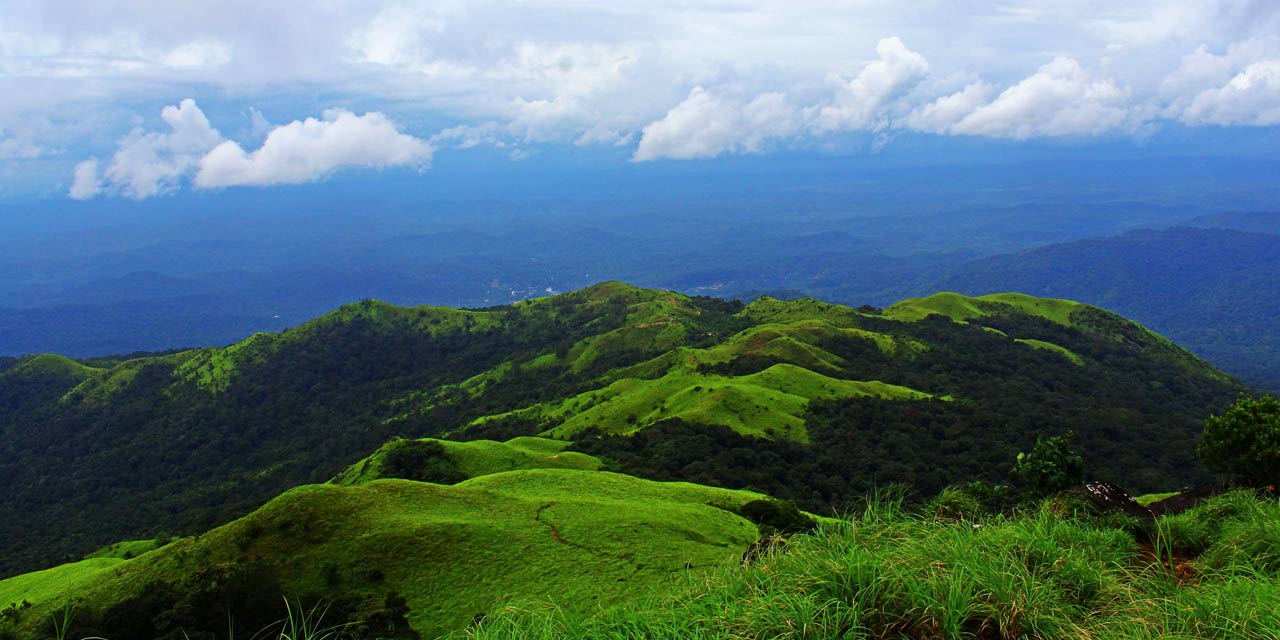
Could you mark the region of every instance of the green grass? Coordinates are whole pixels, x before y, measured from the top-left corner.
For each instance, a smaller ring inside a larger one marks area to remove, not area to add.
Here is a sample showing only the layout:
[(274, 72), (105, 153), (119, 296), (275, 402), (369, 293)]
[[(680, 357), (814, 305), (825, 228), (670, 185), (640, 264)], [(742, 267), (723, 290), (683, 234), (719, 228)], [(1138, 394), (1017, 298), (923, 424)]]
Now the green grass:
[(1174, 496), (1180, 495), (1180, 491), (1173, 491), (1175, 492), (1154, 493), (1137, 496), (1133, 498), (1139, 505), (1147, 507), (1155, 503)]
[(15, 576), (0, 581), (0, 609), (26, 601), (36, 604), (58, 606), (69, 597), (83, 593), (111, 575), (111, 570), (127, 561), (120, 558), (98, 557), (62, 565), (45, 570)]
[(138, 540), (124, 541), (105, 546), (85, 556), (85, 560), (101, 558), (131, 559), (164, 546), (158, 539), (149, 539), (147, 540)]
[[(563, 451), (571, 444), (566, 441), (534, 437), (520, 437), (504, 442), (482, 440), (463, 442), (427, 438), (423, 439), (438, 442), (443, 446), (454, 469), (470, 478), (507, 471), (544, 468), (595, 470), (600, 468), (601, 462), (598, 458), (581, 453)], [(387, 450), (397, 445), (395, 441), (385, 445), (373, 454), (340, 472), (331, 482), (343, 485), (362, 484), (385, 477), (384, 467)]]
[(883, 315), (888, 318), (901, 321), (914, 322), (934, 314), (943, 315), (957, 322), (1004, 313), (1019, 313), (1043, 318), (1064, 326), (1073, 326), (1072, 313), (1082, 305), (1074, 301), (1037, 297), (1016, 293), (1001, 293), (972, 297), (950, 292), (941, 292), (926, 297), (903, 300), (885, 309)]
[[(554, 426), (545, 435), (562, 439), (594, 427), (608, 433), (630, 433), (665, 419), (678, 418), (700, 423), (726, 426), (746, 435), (783, 438), (807, 442), (803, 416), (810, 400), (831, 398), (872, 396), (890, 399), (921, 399), (931, 397), (927, 394), (892, 384), (835, 379), (791, 364), (777, 364), (761, 372), (743, 376), (702, 375), (691, 371), (674, 370), (658, 379), (625, 378), (600, 389), (582, 393), (561, 402), (537, 405), (513, 413), (535, 416)], [(479, 425), (499, 416), (477, 419)]]
[(1000, 293), (980, 296), (977, 300), (1000, 303), (1011, 307), (1025, 314), (1043, 318), (1064, 326), (1074, 326), (1071, 316), (1082, 304), (1068, 300), (1037, 297), (1019, 293)]
[(759, 536), (755, 525), (727, 510), (760, 498), (758, 494), (679, 483), (657, 483), (605, 472), (544, 469), (499, 473), (448, 486), (397, 480), (378, 480), (360, 486), (306, 485), (289, 491), (248, 516), (195, 538), (185, 538), (132, 560), (97, 558), (0, 581), (0, 602), (33, 602), (21, 619), (34, 626), (63, 607), (70, 593), (80, 611), (101, 610), (138, 592), (155, 579), (182, 585), (221, 568), (267, 564), (276, 570), (282, 594), (324, 593), (331, 599), (365, 596), (378, 599), (391, 590), (407, 599), (410, 623), (426, 637), (463, 629), (477, 612), (495, 612), (514, 596), (553, 600), (572, 611), (592, 612), (673, 588), (708, 570), (736, 564), (745, 547)]
[(1066, 348), (1056, 344), (1035, 339), (1015, 339), (1016, 342), (1035, 348), (1054, 352), (1064, 356), (1073, 363), (1077, 365), (1083, 365), (1084, 361), (1082, 357), (1074, 352)]
[(53, 354), (39, 354), (26, 357), (16, 366), (0, 375), (0, 377), (14, 377), (34, 375), (60, 377), (82, 380), (102, 374), (105, 370), (88, 366), (64, 356)]
[(589, 617), (531, 599), (508, 608), (470, 633), (478, 640), (573, 638), (700, 638), (704, 639), (827, 638), (912, 638), (925, 639), (1036, 638), (1045, 640), (1191, 638), (1271, 640), (1280, 636), (1280, 577), (1272, 563), (1280, 511), (1275, 501), (1239, 494), (1211, 501), (1184, 519), (1206, 527), (1214, 517), (1221, 523), (1189, 577), (1157, 568), (1130, 533), (1063, 511), (1063, 504), (1053, 501), (1015, 516), (990, 517), (978, 522), (934, 519), (905, 513), (892, 503), (882, 503), (843, 521), (825, 524), (813, 535), (795, 537), (785, 549), (744, 568), (725, 569), (667, 599), (650, 599)]

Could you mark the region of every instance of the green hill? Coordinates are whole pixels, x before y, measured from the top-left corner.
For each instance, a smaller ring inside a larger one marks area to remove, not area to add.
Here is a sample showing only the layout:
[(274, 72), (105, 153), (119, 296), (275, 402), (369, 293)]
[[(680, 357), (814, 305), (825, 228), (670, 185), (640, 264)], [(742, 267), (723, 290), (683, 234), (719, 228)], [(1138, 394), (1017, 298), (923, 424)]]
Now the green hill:
[(1275, 216), (1227, 214), (1198, 220), (1196, 226), (1241, 228), (1253, 233), (1222, 228), (1176, 228), (1132, 231), (1120, 235), (1051, 245), (1007, 255), (995, 256), (944, 268), (921, 279), (927, 289), (950, 289), (968, 294), (1015, 290), (1041, 296), (1063, 297), (1100, 306), (1136, 319), (1254, 386), (1280, 393), (1280, 325), (1274, 321), (1280, 311), (1280, 236), (1275, 235)]
[[(465, 628), (477, 613), (496, 612), (512, 597), (545, 599), (585, 613), (680, 587), (710, 569), (736, 564), (745, 548), (759, 536), (756, 525), (731, 511), (762, 496), (680, 483), (656, 483), (611, 473), (562, 469), (539, 469), (497, 473), (449, 486), (399, 480), (375, 480), (357, 486), (307, 485), (292, 489), (247, 516), (199, 536), (181, 539), (132, 559), (97, 558), (0, 581), (0, 606), (28, 602), (13, 630), (33, 634), (70, 602), (76, 615), (71, 637), (95, 634), (113, 638), (201, 637), (200, 633), (226, 634), (230, 623), (245, 636), (273, 621), (282, 592), (310, 603), (322, 598), (331, 604), (330, 620), (352, 615), (374, 626), (369, 632), (392, 634), (406, 623), (426, 638)], [(512, 450), (534, 452), (539, 442), (512, 444)], [(239, 615), (228, 623), (227, 606)]]
[[(457, 481), (507, 471), (548, 468), (599, 470), (601, 463), (600, 459), (577, 452), (565, 451), (570, 442), (532, 437), (519, 437), (506, 442), (483, 440), (464, 442), (434, 439), (410, 440), (398, 439), (387, 442), (374, 453), (339, 473), (331, 482), (342, 485), (364, 484), (377, 479), (403, 477), (410, 465), (431, 466), (434, 473), (454, 476)], [(420, 451), (418, 455), (403, 456), (406, 449)], [(414, 446), (425, 442), (436, 444), (439, 448)]]
[[(442, 457), (414, 444), (437, 460), (420, 472), (450, 483), (497, 470), (541, 466), (552, 455), (569, 467), (596, 465), (645, 478), (764, 490), (825, 514), (885, 482), (909, 482), (927, 494), (956, 479), (1000, 479), (1011, 457), (1039, 434), (1075, 430), (1079, 446), (1099, 471), (1137, 491), (1163, 490), (1204, 479), (1193, 457), (1202, 418), (1228, 404), (1240, 387), (1213, 368), (1143, 327), (1092, 306), (1013, 295), (974, 298), (945, 294), (881, 309), (841, 307), (810, 299), (731, 302), (609, 282), (570, 293), (487, 309), (402, 308), (368, 299), (277, 334), (258, 334), (231, 346), (127, 359), (84, 362), (40, 355), (5, 364), (0, 376), (0, 475), (8, 488), (0, 497), (0, 576), (74, 560), (112, 542), (203, 531), (239, 518), (294, 486), (338, 480), (355, 483), (382, 476), (380, 457), (422, 437), (495, 441), (466, 447), (444, 444)], [(548, 436), (569, 442), (512, 441), (521, 436)]]

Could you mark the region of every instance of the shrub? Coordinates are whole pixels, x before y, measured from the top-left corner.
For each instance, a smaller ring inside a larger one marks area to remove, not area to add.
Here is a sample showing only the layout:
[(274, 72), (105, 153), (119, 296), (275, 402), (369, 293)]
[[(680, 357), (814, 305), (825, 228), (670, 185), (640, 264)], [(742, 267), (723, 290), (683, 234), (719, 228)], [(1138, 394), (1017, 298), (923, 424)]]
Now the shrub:
[(441, 484), (453, 484), (464, 480), (468, 477), (457, 470), (442, 444), (433, 440), (401, 440), (387, 452), (384, 473), (386, 477), (404, 479)]
[(1223, 415), (1206, 418), (1199, 454), (1206, 467), (1215, 472), (1234, 475), (1252, 486), (1280, 485), (1280, 400), (1269, 395), (1256, 398), (1241, 395)]
[(1035, 445), (1030, 453), (1020, 452), (1009, 475), (1012, 480), (1024, 483), (1032, 494), (1042, 498), (1078, 485), (1084, 480), (1084, 461), (1072, 448), (1069, 441), (1072, 435), (1069, 431), (1067, 434), (1045, 438), (1039, 434)]
[(762, 499), (749, 502), (738, 509), (738, 514), (747, 519), (756, 523), (762, 535), (785, 535), (812, 530), (816, 525), (815, 521), (801, 512), (793, 502), (767, 499)]

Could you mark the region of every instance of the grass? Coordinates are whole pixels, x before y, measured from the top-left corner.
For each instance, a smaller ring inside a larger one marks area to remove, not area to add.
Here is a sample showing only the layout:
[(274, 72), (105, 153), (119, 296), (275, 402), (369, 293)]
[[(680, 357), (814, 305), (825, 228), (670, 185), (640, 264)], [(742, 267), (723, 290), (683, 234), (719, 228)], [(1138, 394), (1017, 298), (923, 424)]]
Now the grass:
[(145, 540), (134, 540), (118, 542), (104, 547), (86, 555), (84, 559), (106, 558), (129, 559), (147, 553), (163, 546), (162, 542), (156, 539), (149, 539)]
[(1172, 492), (1154, 493), (1137, 496), (1133, 499), (1141, 506), (1148, 507), (1155, 503), (1181, 494), (1180, 490)]
[[(455, 469), (469, 478), (507, 471), (546, 468), (598, 470), (602, 463), (598, 458), (581, 453), (563, 451), (571, 444), (566, 441), (534, 437), (519, 437), (505, 442), (482, 440), (463, 442), (425, 438), (442, 444)], [(383, 469), (387, 452), (397, 444), (393, 440), (368, 457), (352, 465), (337, 475), (331, 482), (342, 485), (363, 484), (386, 477)]]
[[(741, 566), (736, 559), (747, 542), (755, 539), (755, 527), (710, 504), (733, 505), (758, 496), (682, 483), (655, 483), (615, 474), (547, 469), (493, 474), (448, 487), (401, 481), (377, 481), (360, 487), (308, 486), (293, 490), (244, 520), (130, 561), (59, 569), (85, 572), (73, 585), (74, 604), (62, 590), (41, 595), (29, 619), (66, 622), (70, 609), (101, 606), (149, 571), (188, 570), (252, 558), (273, 559), (288, 576), (281, 588), (296, 594), (315, 590), (320, 560), (335, 564), (339, 582), (328, 586), (330, 595), (366, 588), (361, 570), (379, 569), (378, 589), (395, 588), (409, 603), (411, 624), (425, 637), (447, 636), (491, 640), (668, 638), (691, 639), (915, 638), (924, 640), (1005, 638), (1141, 640), (1157, 638), (1274, 640), (1280, 633), (1280, 502), (1246, 492), (1227, 493), (1145, 529), (1113, 526), (1072, 500), (1051, 499), (1009, 515), (983, 515), (952, 491), (944, 509), (907, 510), (893, 493), (870, 498), (865, 505)], [(287, 617), (268, 630), (273, 638), (338, 638), (343, 627), (325, 622), (324, 608), (292, 602)]]
[[(23, 624), (36, 625), (63, 606), (70, 592), (81, 611), (99, 611), (141, 592), (145, 585), (158, 580), (193, 589), (199, 576), (234, 567), (271, 566), (284, 594), (324, 594), (332, 600), (355, 597), (381, 598), (393, 591), (407, 601), (409, 622), (427, 638), (464, 628), (477, 612), (495, 612), (514, 596), (553, 599), (572, 611), (597, 611), (659, 591), (667, 591), (708, 570), (736, 564), (745, 547), (759, 536), (755, 525), (727, 510), (760, 498), (759, 494), (680, 483), (657, 483), (611, 473), (556, 469), (505, 472), (446, 486), (400, 480), (378, 480), (359, 486), (309, 485), (290, 490), (252, 514), (196, 538), (184, 538), (132, 560), (100, 558), (0, 581), (0, 605), (27, 600), (34, 604), (21, 618)], [(34, 634), (34, 625), (19, 630)]]
[[(776, 364), (761, 372), (743, 376), (706, 375), (684, 370), (674, 370), (656, 379), (625, 378), (614, 382), (606, 387), (583, 393), (560, 402), (533, 406), (513, 413), (536, 416), (555, 426), (545, 433), (553, 438), (566, 438), (591, 427), (610, 433), (630, 433), (665, 419), (680, 418), (700, 423), (726, 426), (746, 435), (807, 441), (803, 416), (810, 400), (869, 396), (905, 400), (924, 399), (932, 396), (905, 387), (873, 381), (869, 382), (835, 379), (792, 364)], [(501, 416), (477, 419), (477, 425)]]
[(1084, 361), (1082, 357), (1074, 352), (1066, 348), (1059, 345), (1035, 339), (1015, 339), (1016, 342), (1029, 346), (1033, 348), (1045, 350), (1057, 353), (1065, 357), (1073, 363), (1077, 365), (1083, 365)]
[(571, 638), (688, 638), (717, 639), (774, 638), (898, 638), (945, 639), (980, 638), (1103, 639), (1194, 638), (1271, 640), (1280, 636), (1280, 582), (1275, 563), (1280, 510), (1275, 501), (1237, 493), (1218, 498), (1182, 516), (1166, 519), (1157, 536), (1166, 538), (1172, 551), (1187, 544), (1180, 536), (1193, 532), (1204, 549), (1192, 568), (1174, 572), (1157, 567), (1130, 533), (1064, 510), (1064, 503), (1051, 501), (1013, 516), (991, 516), (977, 521), (940, 519), (908, 514), (890, 502), (837, 522), (828, 522), (813, 535), (795, 537), (786, 548), (748, 567), (723, 570), (671, 597), (640, 602), (589, 617), (533, 601), (511, 606), (468, 634), (477, 640)]

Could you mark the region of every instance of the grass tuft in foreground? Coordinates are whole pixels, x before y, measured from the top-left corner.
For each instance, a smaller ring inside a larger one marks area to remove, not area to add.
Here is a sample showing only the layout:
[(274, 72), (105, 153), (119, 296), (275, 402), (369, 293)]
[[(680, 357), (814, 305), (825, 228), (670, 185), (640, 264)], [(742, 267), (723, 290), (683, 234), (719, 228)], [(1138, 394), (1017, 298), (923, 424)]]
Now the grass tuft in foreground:
[(965, 518), (912, 515), (892, 501), (872, 501), (864, 512), (825, 525), (745, 567), (723, 570), (691, 585), (677, 597), (654, 600), (584, 618), (553, 606), (528, 603), (508, 608), (467, 632), (477, 640), (573, 638), (600, 639), (643, 638), (891, 638), (954, 639), (1043, 638), (1047, 639), (1112, 638), (1280, 638), (1280, 503), (1243, 492), (1217, 497), (1184, 514), (1164, 518), (1149, 530), (1110, 523), (1057, 498), (1012, 516)]

